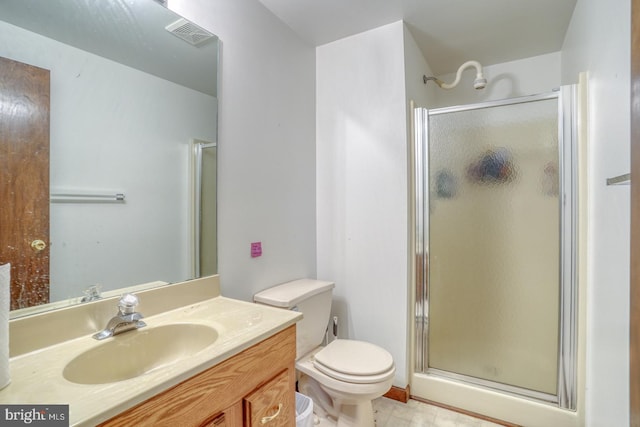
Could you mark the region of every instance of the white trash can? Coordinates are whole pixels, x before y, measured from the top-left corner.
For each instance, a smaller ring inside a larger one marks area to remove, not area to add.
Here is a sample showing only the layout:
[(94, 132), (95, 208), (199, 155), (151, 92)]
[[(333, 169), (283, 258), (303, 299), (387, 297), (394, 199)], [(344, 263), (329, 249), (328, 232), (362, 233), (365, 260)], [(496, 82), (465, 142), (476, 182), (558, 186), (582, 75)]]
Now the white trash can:
[(296, 407), (296, 427), (313, 427), (313, 401), (309, 397), (297, 392), (295, 393)]

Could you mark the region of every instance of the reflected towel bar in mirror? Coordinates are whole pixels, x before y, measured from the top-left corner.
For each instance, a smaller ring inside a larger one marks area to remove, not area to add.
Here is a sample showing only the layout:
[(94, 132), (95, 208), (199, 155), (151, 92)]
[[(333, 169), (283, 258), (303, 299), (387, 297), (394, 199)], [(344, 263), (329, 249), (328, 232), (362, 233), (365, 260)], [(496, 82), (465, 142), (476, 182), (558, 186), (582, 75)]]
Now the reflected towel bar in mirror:
[(124, 203), (125, 199), (125, 195), (123, 193), (107, 194), (77, 194), (66, 193), (62, 194), (50, 194), (50, 201), (53, 203)]

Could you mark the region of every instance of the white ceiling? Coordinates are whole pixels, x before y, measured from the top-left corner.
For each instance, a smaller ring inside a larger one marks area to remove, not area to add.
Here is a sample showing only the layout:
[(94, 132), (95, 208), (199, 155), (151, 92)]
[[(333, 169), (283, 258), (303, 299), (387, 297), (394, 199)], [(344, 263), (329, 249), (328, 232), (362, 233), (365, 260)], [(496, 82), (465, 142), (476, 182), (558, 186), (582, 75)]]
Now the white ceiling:
[(318, 46), (399, 20), (404, 20), (435, 74), (440, 75), (455, 71), (464, 62), (472, 59), (488, 65), (559, 51), (572, 15), (576, 0), (259, 0), (304, 40), (314, 46)]

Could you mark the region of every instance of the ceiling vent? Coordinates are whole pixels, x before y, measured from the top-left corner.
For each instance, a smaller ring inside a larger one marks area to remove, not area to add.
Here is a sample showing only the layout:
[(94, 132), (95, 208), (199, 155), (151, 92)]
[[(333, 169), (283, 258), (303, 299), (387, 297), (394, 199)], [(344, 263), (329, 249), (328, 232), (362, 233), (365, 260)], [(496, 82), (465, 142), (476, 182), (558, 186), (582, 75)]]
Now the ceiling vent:
[(215, 35), (187, 20), (183, 18), (181, 18), (176, 21), (166, 26), (165, 29), (174, 35), (182, 39), (193, 46), (198, 46), (204, 43), (208, 40), (216, 37)]

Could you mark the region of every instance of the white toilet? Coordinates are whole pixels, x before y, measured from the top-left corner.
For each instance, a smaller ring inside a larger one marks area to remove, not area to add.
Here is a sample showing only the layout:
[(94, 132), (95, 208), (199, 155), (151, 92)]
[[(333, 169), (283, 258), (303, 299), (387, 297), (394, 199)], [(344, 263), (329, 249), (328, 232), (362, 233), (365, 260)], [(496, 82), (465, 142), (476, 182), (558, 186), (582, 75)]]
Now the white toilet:
[(333, 341), (324, 347), (321, 346), (329, 320), (334, 283), (325, 281), (306, 279), (300, 279), (267, 289), (254, 296), (254, 302), (302, 312), (304, 317), (297, 325), (297, 344), (296, 367), (298, 374), (298, 390), (311, 398), (314, 404), (314, 413), (318, 418), (319, 426), (358, 427), (374, 427), (374, 421), (371, 401), (381, 396), (390, 389), (395, 371), (395, 365), (389, 352), (373, 344), (361, 341), (338, 339)]

